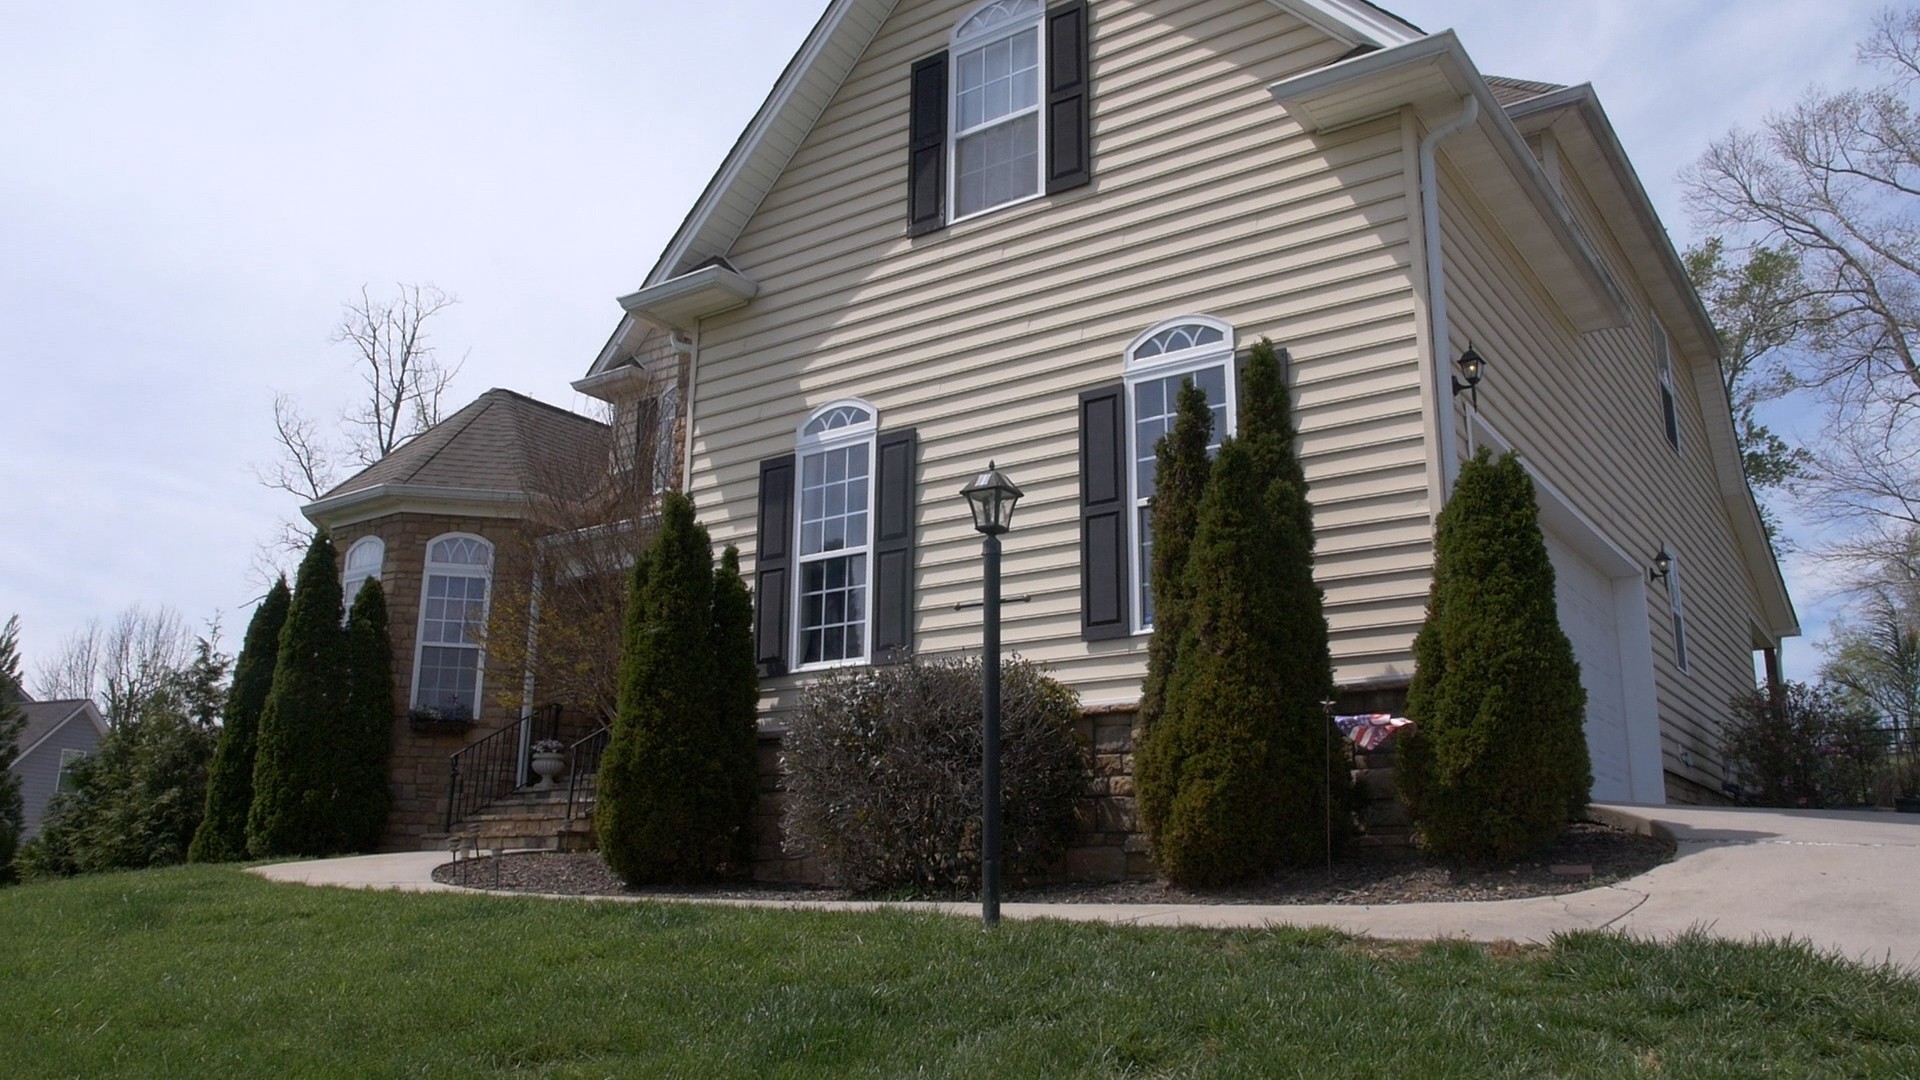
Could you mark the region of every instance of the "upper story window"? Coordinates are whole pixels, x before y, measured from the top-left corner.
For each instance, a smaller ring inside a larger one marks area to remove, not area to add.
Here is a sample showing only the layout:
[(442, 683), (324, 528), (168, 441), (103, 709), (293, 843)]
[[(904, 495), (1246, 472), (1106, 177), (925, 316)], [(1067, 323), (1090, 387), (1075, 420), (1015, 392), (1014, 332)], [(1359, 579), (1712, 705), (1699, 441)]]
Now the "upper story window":
[(477, 715), (482, 673), (482, 634), (485, 623), (494, 555), (492, 545), (481, 537), (464, 534), (449, 534), (434, 539), (428, 546), (415, 661), (412, 706)]
[(954, 32), (951, 86), (952, 174), (952, 203), (956, 220), (1039, 194), (1041, 184), (1040, 165), (1043, 120), (1040, 105), (1041, 72), (1041, 0), (992, 0), (965, 19)]
[(877, 415), (869, 404), (851, 399), (828, 404), (809, 417), (798, 432), (797, 526), (793, 655), (799, 668), (865, 661), (869, 655), (868, 617), (872, 567), (872, 499)]
[(1177, 416), (1177, 402), (1182, 384), (1189, 379), (1205, 393), (1214, 418), (1210, 450), (1217, 450), (1224, 436), (1234, 433), (1236, 419), (1234, 347), (1234, 329), (1223, 321), (1203, 316), (1185, 316), (1155, 325), (1136, 339), (1127, 351), (1125, 365), (1128, 477), (1135, 540), (1130, 553), (1130, 576), (1136, 632), (1152, 628), (1153, 604), (1150, 585), (1152, 558), (1151, 506), (1157, 472), (1156, 448), (1161, 439), (1171, 431)]
[(69, 793), (75, 790), (73, 775), (75, 767), (87, 757), (85, 750), (73, 748), (62, 748), (59, 753), (59, 760), (56, 784), (56, 792)]
[(1681, 441), (1670, 339), (1658, 317), (1650, 319), (1656, 370), (1660, 387), (1663, 423), (1666, 437), (1673, 449), (1677, 452), (1681, 449)]
[(967, 12), (954, 26), (948, 50), (915, 62), (911, 70), (909, 214), (911, 235), (936, 231), (949, 223), (1049, 193), (1091, 183), (1088, 25), (1086, 0), (1071, 0), (1048, 7), (1039, 0), (988, 0)]
[(344, 565), (342, 580), (344, 610), (349, 612), (362, 586), (370, 579), (381, 579), (384, 557), (384, 542), (377, 536), (367, 536), (359, 539), (348, 549)]

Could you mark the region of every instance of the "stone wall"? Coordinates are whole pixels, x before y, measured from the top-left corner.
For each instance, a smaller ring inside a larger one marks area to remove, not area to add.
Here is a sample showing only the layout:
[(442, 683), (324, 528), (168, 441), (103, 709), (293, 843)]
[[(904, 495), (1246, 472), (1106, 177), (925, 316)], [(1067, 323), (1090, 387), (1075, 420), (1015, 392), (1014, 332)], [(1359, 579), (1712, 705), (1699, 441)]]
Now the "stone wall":
[(441, 846), (449, 780), (449, 757), (463, 747), (518, 720), (519, 706), (500, 703), (503, 692), (518, 699), (520, 675), (488, 663), (482, 677), (481, 696), (471, 728), (438, 732), (415, 731), (408, 721), (427, 547), (434, 538), (456, 532), (481, 536), (495, 545), (495, 586), (506, 575), (528, 573), (518, 524), (511, 520), (415, 514), (393, 514), (333, 530), (332, 537), (342, 556), (360, 537), (378, 535), (386, 546), (380, 576), (388, 605), (393, 654), (392, 673), (395, 702), (389, 770), (392, 804), (381, 850), (415, 850)]

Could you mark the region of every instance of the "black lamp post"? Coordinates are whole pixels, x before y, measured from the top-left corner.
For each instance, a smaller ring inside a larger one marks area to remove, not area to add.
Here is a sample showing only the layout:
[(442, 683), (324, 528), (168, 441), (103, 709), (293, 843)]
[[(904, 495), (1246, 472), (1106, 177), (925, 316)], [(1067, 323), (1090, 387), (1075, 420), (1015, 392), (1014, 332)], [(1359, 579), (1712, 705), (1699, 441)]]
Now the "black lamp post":
[(999, 860), (1001, 847), (1000, 824), (1000, 665), (1001, 547), (999, 536), (1009, 530), (1014, 507), (1023, 492), (990, 461), (988, 471), (977, 476), (960, 491), (969, 502), (976, 530), (984, 536), (983, 722), (983, 788), (982, 889), (983, 923), (990, 927), (999, 922)]

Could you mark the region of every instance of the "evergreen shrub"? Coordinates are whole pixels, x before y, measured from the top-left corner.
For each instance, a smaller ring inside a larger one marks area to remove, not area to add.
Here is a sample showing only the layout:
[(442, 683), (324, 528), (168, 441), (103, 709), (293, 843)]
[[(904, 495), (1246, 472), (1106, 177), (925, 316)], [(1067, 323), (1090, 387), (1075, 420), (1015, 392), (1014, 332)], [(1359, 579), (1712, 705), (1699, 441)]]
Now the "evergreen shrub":
[(378, 847), (391, 805), (388, 766), (395, 714), (392, 670), (393, 656), (384, 591), (377, 577), (365, 580), (356, 596), (347, 620), (345, 720), (342, 735), (345, 745), (336, 801), (341, 846), (344, 851), (369, 852)]
[(253, 796), (253, 776), (259, 719), (272, 685), (280, 634), (291, 603), (291, 591), (283, 576), (269, 590), (249, 622), (239, 656), (235, 662), (224, 717), (210, 771), (204, 815), (188, 850), (191, 862), (213, 862), (240, 859), (246, 855), (246, 823)]
[(259, 722), (253, 783), (254, 794), (247, 825), (248, 852), (253, 856), (326, 855), (341, 850), (341, 831), (336, 819), (335, 792), (355, 740), (346, 710), (342, 595), (335, 548), (323, 532), (315, 537), (297, 572), (294, 590), (279, 642), (272, 685)]
[(599, 769), (596, 824), (603, 859), (630, 885), (703, 881), (744, 871), (751, 838), (751, 814), (756, 783), (753, 703), (757, 701), (757, 679), (751, 661), (751, 609), (732, 554), (716, 573), (708, 532), (695, 521), (693, 504), (682, 494), (669, 492), (663, 500), (660, 531), (633, 570), (621, 668), (619, 704), (610, 740)]
[(1558, 624), (1553, 571), (1540, 528), (1532, 483), (1512, 452), (1494, 460), (1484, 448), (1461, 469), (1453, 494), (1437, 523), (1434, 568), (1426, 621), (1413, 643), (1416, 667), (1406, 710), (1417, 727), (1399, 740), (1396, 781), (1426, 849), (1444, 859), (1465, 862), (1506, 862), (1543, 851), (1584, 808), (1592, 784), (1584, 730), (1585, 695), (1572, 645)]
[[(909, 659), (901, 664), (832, 671), (805, 690), (782, 749), (787, 789), (783, 825), (789, 850), (819, 856), (831, 881), (860, 892), (899, 888), (945, 896), (979, 888), (982, 802), (982, 669), (980, 659)], [(1009, 879), (1038, 873), (1063, 854), (1074, 833), (1076, 805), (1088, 790), (1088, 754), (1073, 731), (1080, 710), (1074, 693), (1025, 660), (1013, 657), (1002, 666), (1002, 869)]]

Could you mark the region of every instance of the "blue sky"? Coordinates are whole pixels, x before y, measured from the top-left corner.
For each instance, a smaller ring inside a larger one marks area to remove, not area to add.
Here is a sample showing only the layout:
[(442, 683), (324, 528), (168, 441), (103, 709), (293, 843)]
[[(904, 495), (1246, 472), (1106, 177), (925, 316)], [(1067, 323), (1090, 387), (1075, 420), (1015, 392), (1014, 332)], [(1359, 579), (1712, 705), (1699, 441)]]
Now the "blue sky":
[[(255, 483), (250, 463), (270, 459), (272, 393), (287, 390), (324, 418), (344, 409), (353, 390), (352, 357), (328, 340), (346, 298), (399, 281), (434, 282), (463, 300), (432, 327), (443, 354), (467, 357), (454, 405), (496, 385), (587, 411), (567, 383), (582, 374), (620, 316), (614, 297), (635, 287), (819, 13), (808, 0), (590, 3), (0, 3), (0, 361), (6, 389), (0, 412), (0, 614), (19, 612), (29, 670), (91, 616), (108, 617), (128, 604), (171, 605), (195, 620), (222, 614), (232, 648), (257, 591), (247, 577), (255, 547), (294, 502)], [(1385, 5), (1430, 32), (1453, 27), (1484, 72), (1594, 85), (1677, 243), (1693, 238), (1673, 176), (1716, 135), (1791, 102), (1812, 82), (1838, 87), (1854, 79), (1852, 48), (1877, 4), (1612, 0), (1602, 4), (1412, 1)], [(1795, 592), (1810, 633), (1822, 617), (1805, 587)], [(1805, 643), (1789, 652), (1790, 672), (1808, 673), (1813, 657)]]

